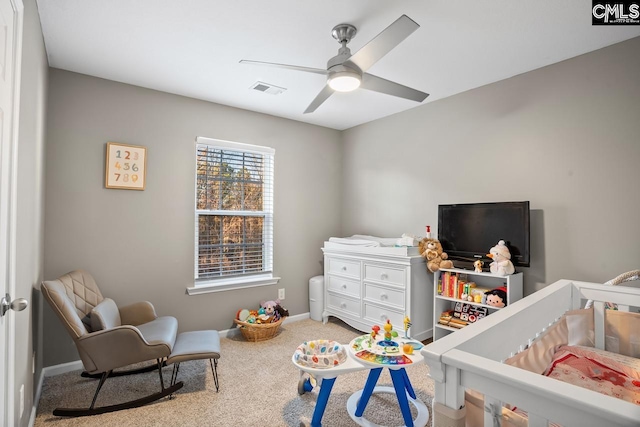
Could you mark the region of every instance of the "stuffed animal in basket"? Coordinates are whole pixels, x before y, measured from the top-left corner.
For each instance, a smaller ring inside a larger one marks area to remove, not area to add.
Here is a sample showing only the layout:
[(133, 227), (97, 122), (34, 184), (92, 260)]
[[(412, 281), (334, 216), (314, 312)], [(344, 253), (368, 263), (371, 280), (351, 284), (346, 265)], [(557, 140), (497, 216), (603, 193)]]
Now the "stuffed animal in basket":
[(263, 310), (264, 308), (264, 313), (268, 315), (273, 315), (276, 309), (276, 306), (281, 302), (278, 300), (270, 300), (268, 301), (262, 301), (260, 302), (260, 306)]
[(419, 252), (426, 260), (428, 270), (434, 273), (441, 268), (452, 268), (453, 265), (452, 261), (448, 260), (448, 255), (444, 252), (441, 244), (437, 239), (429, 238), (424, 238), (419, 243)]
[(275, 299), (277, 300), (261, 301), (260, 305), (262, 310), (264, 310), (264, 314), (270, 317), (270, 320), (273, 322), (280, 320), (280, 318), (289, 316), (289, 312), (285, 308), (280, 305), (280, 299)]
[(514, 266), (510, 260), (511, 257), (509, 249), (506, 244), (504, 240), (500, 240), (497, 245), (491, 248), (489, 254), (486, 255), (494, 260), (490, 264), (490, 272), (496, 274), (504, 276), (512, 274), (515, 272)]

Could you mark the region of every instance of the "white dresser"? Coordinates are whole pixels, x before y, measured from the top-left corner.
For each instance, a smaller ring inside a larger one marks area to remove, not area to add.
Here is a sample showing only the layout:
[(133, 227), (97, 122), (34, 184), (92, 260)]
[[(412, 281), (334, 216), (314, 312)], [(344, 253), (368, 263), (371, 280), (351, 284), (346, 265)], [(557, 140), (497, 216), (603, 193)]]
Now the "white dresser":
[(323, 321), (327, 321), (328, 316), (334, 316), (360, 331), (368, 333), (375, 324), (381, 326), (389, 319), (398, 333), (403, 334), (405, 316), (409, 316), (412, 324), (410, 334), (414, 339), (423, 340), (433, 337), (433, 281), (428, 273), (424, 258), (418, 255), (418, 248), (390, 247), (359, 247), (325, 242), (323, 249), (324, 255), (324, 300)]

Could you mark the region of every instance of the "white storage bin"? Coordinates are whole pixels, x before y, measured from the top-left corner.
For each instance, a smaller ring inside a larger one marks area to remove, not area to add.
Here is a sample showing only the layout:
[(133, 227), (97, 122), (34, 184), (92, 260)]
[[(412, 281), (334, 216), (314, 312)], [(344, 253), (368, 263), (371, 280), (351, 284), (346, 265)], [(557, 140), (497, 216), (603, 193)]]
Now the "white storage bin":
[(309, 295), (310, 315), (310, 319), (318, 321), (322, 321), (323, 302), (324, 286), (324, 276), (322, 275), (312, 277), (309, 281)]

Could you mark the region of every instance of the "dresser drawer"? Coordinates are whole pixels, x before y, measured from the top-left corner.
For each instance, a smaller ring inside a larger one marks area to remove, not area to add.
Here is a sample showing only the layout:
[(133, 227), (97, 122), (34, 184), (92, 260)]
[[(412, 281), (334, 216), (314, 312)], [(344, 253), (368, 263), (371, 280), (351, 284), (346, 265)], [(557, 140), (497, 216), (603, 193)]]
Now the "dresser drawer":
[(328, 279), (327, 289), (334, 292), (347, 294), (356, 298), (360, 298), (360, 282), (353, 280), (335, 276), (328, 276), (327, 281)]
[(399, 309), (404, 309), (405, 305), (405, 291), (398, 289), (387, 288), (366, 283), (364, 284), (364, 297), (366, 300), (370, 300), (387, 305), (393, 306)]
[(373, 322), (380, 325), (385, 324), (388, 318), (396, 330), (403, 330), (404, 326), (404, 311), (400, 312), (392, 309), (379, 307), (365, 303), (364, 306), (364, 318)]
[(328, 257), (328, 272), (332, 274), (337, 274), (352, 277), (356, 279), (360, 279), (361, 275), (360, 268), (360, 262), (356, 261), (339, 258)]
[(360, 301), (351, 299), (343, 296), (331, 293), (328, 293), (327, 298), (327, 307), (336, 310), (349, 314), (353, 316), (360, 317), (361, 313), (360, 308)]
[(365, 264), (364, 271), (365, 280), (370, 280), (385, 283), (390, 283), (402, 286), (405, 286), (405, 282), (406, 272), (405, 268), (385, 265)]

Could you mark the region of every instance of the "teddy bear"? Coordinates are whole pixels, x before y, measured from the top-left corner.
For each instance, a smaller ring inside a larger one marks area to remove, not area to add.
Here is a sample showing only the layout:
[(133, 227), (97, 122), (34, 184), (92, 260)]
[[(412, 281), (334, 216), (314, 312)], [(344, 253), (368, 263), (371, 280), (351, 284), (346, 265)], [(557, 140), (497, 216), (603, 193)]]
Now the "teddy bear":
[(437, 239), (429, 238), (424, 238), (419, 243), (419, 252), (426, 260), (428, 270), (434, 273), (441, 268), (453, 268), (453, 262), (448, 259), (448, 255), (444, 252), (441, 244)]

